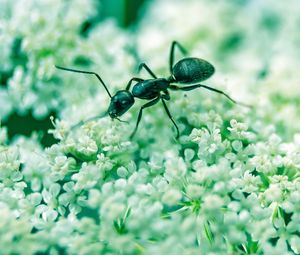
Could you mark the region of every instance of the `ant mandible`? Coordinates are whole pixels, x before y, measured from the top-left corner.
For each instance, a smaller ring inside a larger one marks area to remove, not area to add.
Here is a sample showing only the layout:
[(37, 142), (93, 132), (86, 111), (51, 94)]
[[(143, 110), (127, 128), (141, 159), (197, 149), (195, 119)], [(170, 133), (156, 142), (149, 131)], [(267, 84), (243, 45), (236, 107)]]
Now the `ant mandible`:
[[(139, 71), (143, 68), (154, 78), (150, 79), (145, 79), (134, 77), (130, 79), (125, 89), (126, 90), (118, 90), (114, 96), (111, 95), (107, 87), (99, 75), (95, 72), (85, 71), (56, 66), (56, 68), (67, 71), (95, 75), (98, 79), (105, 89), (111, 100), (107, 113), (112, 119), (116, 119), (128, 111), (135, 101), (134, 98), (150, 100), (141, 107), (139, 112), (135, 128), (129, 138), (133, 138), (138, 128), (144, 109), (154, 105), (161, 100), (164, 108), (169, 118), (175, 127), (177, 132), (176, 139), (179, 139), (179, 130), (165, 102), (170, 100), (170, 95), (168, 89), (175, 90), (189, 91), (198, 88), (204, 88), (221, 94), (225, 96), (234, 103), (238, 103), (228, 95), (222, 91), (203, 84), (194, 84), (195, 83), (201, 82), (209, 78), (213, 75), (215, 70), (212, 64), (200, 58), (188, 57), (182, 59), (174, 65), (175, 47), (176, 45), (182, 54), (186, 55), (187, 51), (177, 41), (173, 41), (171, 46), (169, 60), (169, 68), (171, 76), (167, 78), (158, 78), (144, 62), (139, 65)], [(193, 84), (188, 86), (178, 86), (172, 83), (183, 84)], [(129, 90), (133, 81), (137, 82), (133, 87), (131, 92)], [(97, 119), (94, 117), (86, 121)]]

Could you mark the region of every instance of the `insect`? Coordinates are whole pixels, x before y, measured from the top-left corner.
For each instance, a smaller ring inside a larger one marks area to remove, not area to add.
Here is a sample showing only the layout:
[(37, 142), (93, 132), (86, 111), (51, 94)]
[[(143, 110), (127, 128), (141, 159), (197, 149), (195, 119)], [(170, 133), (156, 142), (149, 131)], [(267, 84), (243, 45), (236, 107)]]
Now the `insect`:
[[(139, 71), (143, 68), (153, 77), (150, 79), (143, 79), (138, 77), (134, 77), (130, 79), (125, 89), (117, 91), (115, 95), (112, 96), (102, 78), (96, 72), (85, 71), (56, 66), (56, 68), (66, 71), (95, 75), (103, 86), (111, 100), (108, 108), (107, 113), (112, 119), (118, 119), (132, 107), (135, 102), (135, 98), (146, 100), (149, 100), (140, 109), (138, 115), (136, 124), (134, 129), (130, 136), (132, 139), (138, 128), (144, 109), (152, 106), (161, 101), (168, 117), (173, 124), (176, 130), (176, 138), (179, 138), (179, 129), (168, 108), (166, 102), (170, 100), (169, 90), (180, 91), (188, 91), (200, 88), (204, 88), (221, 94), (226, 97), (234, 103), (238, 103), (228, 95), (222, 91), (199, 83), (211, 77), (215, 71), (215, 67), (207, 61), (203, 59), (191, 57), (185, 57), (174, 64), (175, 51), (176, 47), (180, 50), (182, 54), (186, 55), (187, 53), (186, 49), (176, 41), (173, 41), (170, 50), (169, 63), (170, 77), (166, 78), (158, 78), (150, 68), (144, 63), (139, 64)], [(136, 82), (131, 91), (129, 91), (133, 82)], [(96, 119), (98, 117), (95, 117), (88, 120)], [(184, 86), (179, 86), (175, 84), (181, 84)]]

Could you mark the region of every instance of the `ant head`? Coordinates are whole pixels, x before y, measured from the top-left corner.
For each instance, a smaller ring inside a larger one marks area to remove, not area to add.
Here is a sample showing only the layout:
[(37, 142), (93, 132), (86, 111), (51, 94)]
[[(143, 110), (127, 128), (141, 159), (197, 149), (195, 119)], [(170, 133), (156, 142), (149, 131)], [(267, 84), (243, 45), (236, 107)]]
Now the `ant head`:
[(132, 94), (129, 91), (125, 90), (120, 90), (113, 96), (112, 96), (110, 104), (108, 109), (108, 113), (111, 118), (116, 118), (122, 115), (126, 112), (127, 112), (130, 107), (134, 104), (134, 98)]

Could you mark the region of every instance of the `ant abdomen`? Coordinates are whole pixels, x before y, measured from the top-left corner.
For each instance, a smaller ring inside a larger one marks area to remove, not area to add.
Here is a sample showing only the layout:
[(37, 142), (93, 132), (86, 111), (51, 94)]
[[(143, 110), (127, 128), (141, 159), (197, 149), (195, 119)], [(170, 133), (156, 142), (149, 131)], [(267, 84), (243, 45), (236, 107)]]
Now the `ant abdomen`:
[(203, 81), (207, 79), (213, 75), (215, 70), (215, 69), (212, 64), (211, 64), (205, 60), (198, 58), (184, 58), (175, 64), (172, 70), (173, 77), (175, 78), (175, 82), (182, 83), (194, 83)]

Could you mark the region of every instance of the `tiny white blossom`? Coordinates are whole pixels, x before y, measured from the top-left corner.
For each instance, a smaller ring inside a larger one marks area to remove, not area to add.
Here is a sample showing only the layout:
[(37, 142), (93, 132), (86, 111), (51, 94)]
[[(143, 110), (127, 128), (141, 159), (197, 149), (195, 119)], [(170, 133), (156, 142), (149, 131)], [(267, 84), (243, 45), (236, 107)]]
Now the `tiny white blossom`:
[(178, 190), (172, 189), (168, 190), (162, 197), (162, 199), (163, 203), (164, 203), (170, 206), (178, 204), (179, 200), (180, 200), (182, 195), (181, 194)]
[(80, 143), (77, 146), (78, 151), (89, 156), (95, 154), (97, 152), (98, 148), (96, 142), (89, 137), (90, 136), (84, 135), (86, 136), (81, 136), (78, 141)]

